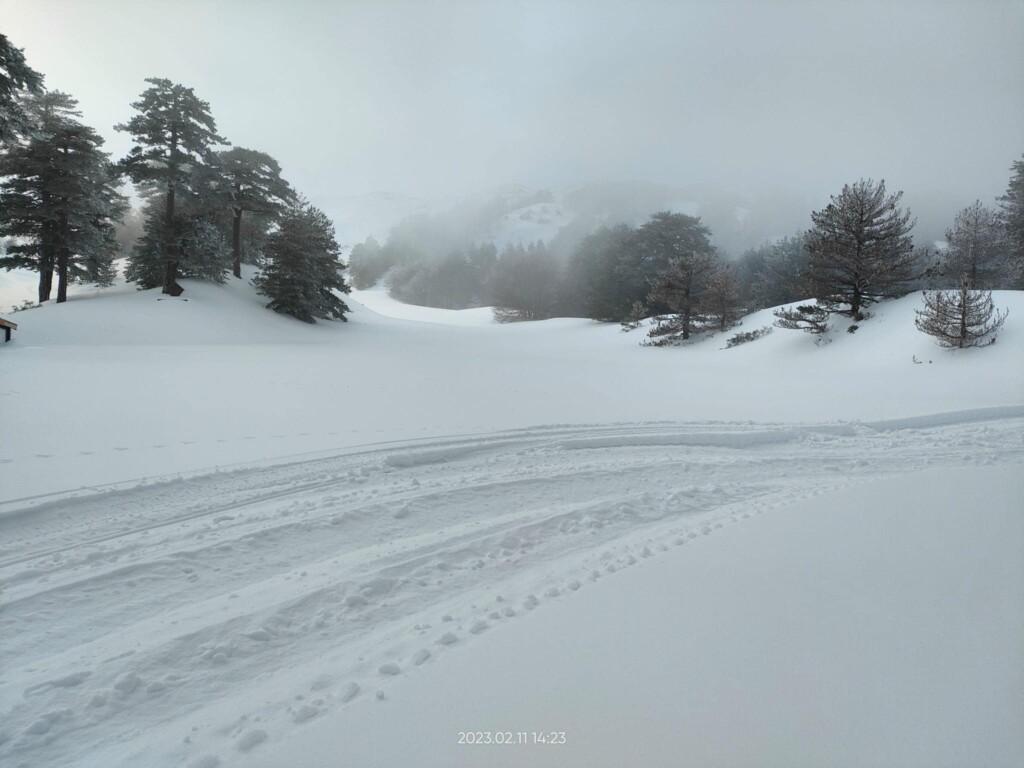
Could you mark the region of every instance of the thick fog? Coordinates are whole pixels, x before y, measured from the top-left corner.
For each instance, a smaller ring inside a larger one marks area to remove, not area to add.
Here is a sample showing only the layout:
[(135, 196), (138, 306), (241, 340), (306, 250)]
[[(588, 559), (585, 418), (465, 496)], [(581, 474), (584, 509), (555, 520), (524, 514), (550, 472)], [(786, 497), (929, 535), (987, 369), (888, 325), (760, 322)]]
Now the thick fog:
[(90, 0), (0, 0), (0, 27), (53, 88), (78, 98), (86, 120), (103, 134), (116, 157), (128, 150), (128, 139), (111, 128), (128, 117), (147, 76), (166, 77), (190, 86), (211, 105), (219, 130), (235, 144), (271, 153), (297, 189), (329, 210), (345, 197), (381, 190), (431, 199), (511, 183), (540, 188), (598, 181), (640, 181), (679, 186), (707, 185), (771, 199), (820, 204), (849, 180), (885, 177), (931, 230), (977, 197), (988, 203), (1005, 190), (1010, 164), (1024, 152), (1024, 5), (1020, 2), (821, 2), (350, 2)]

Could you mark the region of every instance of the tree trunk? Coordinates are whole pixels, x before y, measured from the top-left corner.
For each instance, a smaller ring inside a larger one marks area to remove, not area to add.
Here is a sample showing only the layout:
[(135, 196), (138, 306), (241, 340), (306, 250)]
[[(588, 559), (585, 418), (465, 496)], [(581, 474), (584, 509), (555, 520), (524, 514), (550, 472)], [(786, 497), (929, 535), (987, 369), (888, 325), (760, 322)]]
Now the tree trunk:
[(67, 299), (68, 269), (69, 255), (67, 247), (63, 247), (59, 250), (57, 267), (58, 271), (58, 278), (57, 303), (64, 303)]
[(682, 340), (688, 340), (690, 336), (691, 313), (692, 309), (690, 299), (690, 289), (688, 285), (684, 293), (683, 322), (683, 327)]
[[(175, 253), (175, 246), (165, 238), (165, 272), (162, 293), (170, 294), (176, 281), (177, 274), (178, 260)], [(165, 222), (166, 232), (168, 236), (173, 232), (175, 201), (175, 188), (172, 182), (168, 187), (166, 206), (166, 215)]]
[(959, 303), (960, 314), (959, 323), (959, 332), (958, 347), (962, 349), (965, 345), (967, 338), (967, 325), (968, 303), (967, 295), (965, 291), (961, 291)]
[(232, 240), (233, 256), (233, 273), (236, 278), (241, 278), (241, 234), (242, 212), (241, 208), (234, 208)]
[(58, 251), (57, 265), (58, 277), (58, 282), (57, 303), (64, 303), (67, 299), (67, 293), (69, 250), (67, 246), (68, 236), (68, 230), (67, 215), (61, 215), (61, 246)]
[[(41, 304), (51, 298), (54, 259), (52, 246), (53, 238), (52, 225), (44, 223), (41, 235), (41, 240), (39, 294), (39, 303)], [(49, 191), (43, 190), (41, 196), (44, 208), (48, 208), (50, 201)]]
[(50, 299), (52, 290), (53, 262), (52, 256), (48, 254), (43, 256), (40, 265), (40, 273), (38, 295), (38, 300), (40, 304)]

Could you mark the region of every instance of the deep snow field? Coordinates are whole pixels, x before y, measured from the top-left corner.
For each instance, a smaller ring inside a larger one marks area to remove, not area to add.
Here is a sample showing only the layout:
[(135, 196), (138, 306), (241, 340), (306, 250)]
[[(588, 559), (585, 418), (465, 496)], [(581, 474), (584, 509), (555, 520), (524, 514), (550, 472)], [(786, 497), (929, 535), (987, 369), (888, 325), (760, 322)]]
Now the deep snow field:
[[(841, 328), (820, 348), (805, 334), (782, 331), (730, 350), (721, 334), (682, 348), (641, 348), (642, 333), (575, 319), (497, 326), (487, 310), (448, 311), (399, 305), (377, 290), (352, 294), (350, 322), (307, 325), (268, 312), (243, 280), (217, 286), (188, 281), (179, 300), (124, 286), (78, 293), (67, 303), (6, 315), (20, 326), (0, 355), (0, 763), (12, 766), (653, 766), (1024, 765), (1024, 293), (995, 293), (1010, 318), (993, 347), (948, 353), (913, 328), (917, 295), (881, 305), (854, 335)], [(768, 311), (746, 318), (740, 331), (771, 325)]]

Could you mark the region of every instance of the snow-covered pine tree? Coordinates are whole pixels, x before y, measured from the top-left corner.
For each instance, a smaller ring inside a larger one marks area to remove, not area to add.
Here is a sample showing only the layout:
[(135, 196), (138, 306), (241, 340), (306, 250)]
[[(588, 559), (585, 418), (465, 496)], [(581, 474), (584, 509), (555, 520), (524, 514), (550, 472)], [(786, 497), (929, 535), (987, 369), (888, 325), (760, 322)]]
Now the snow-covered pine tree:
[[(182, 225), (176, 219), (176, 197), (179, 191), (196, 195), (202, 194), (211, 175), (209, 171), (213, 145), (229, 143), (216, 133), (215, 122), (209, 111), (209, 104), (197, 97), (192, 89), (161, 78), (146, 78), (151, 85), (131, 106), (139, 112), (126, 123), (115, 126), (115, 130), (130, 133), (136, 144), (119, 165), (134, 182), (164, 195), (163, 235), (156, 240), (163, 249), (163, 293), (177, 292), (176, 281), (185, 243), (167, 235)], [(149, 267), (135, 271), (149, 273)]]
[(846, 185), (825, 209), (812, 213), (813, 228), (807, 234), (808, 263), (805, 278), (820, 308), (826, 311), (846, 314), (860, 320), (862, 309), (873, 302), (902, 295), (914, 274), (916, 263), (910, 231), (913, 226), (910, 212), (899, 207), (902, 192), (887, 196), (884, 181), (861, 180), (851, 185)]
[(91, 283), (98, 286), (110, 286), (118, 275), (118, 271), (115, 261), (123, 252), (116, 236), (116, 226), (111, 226), (106, 231), (96, 250), (80, 255), (78, 259), (72, 262), (71, 279), (77, 283)]
[(229, 150), (218, 153), (218, 169), (228, 187), (227, 194), (232, 215), (232, 269), (235, 277), (241, 278), (243, 213), (261, 214), (265, 221), (274, 218), (286, 204), (294, 198), (294, 192), (287, 182), (280, 177), (280, 165), (275, 159), (264, 153), (240, 147), (234, 147)]
[(960, 348), (981, 346), (995, 342), (995, 335), (1006, 319), (1008, 311), (1001, 312), (994, 307), (991, 291), (973, 289), (968, 278), (963, 275), (957, 289), (950, 291), (923, 291), (924, 310), (915, 310), (917, 316), (915, 320), (916, 327), (923, 332), (936, 338), (940, 346), (951, 348)]
[(21, 102), (22, 96), (42, 93), (44, 76), (27, 65), (22, 49), (16, 48), (4, 34), (0, 33), (0, 146), (15, 144), (15, 137), (23, 134), (31, 127), (32, 119), (26, 114)]
[(1007, 269), (1008, 247), (1006, 232), (999, 219), (998, 213), (976, 201), (955, 216), (954, 226), (945, 233), (947, 248), (943, 255), (940, 273), (949, 280), (948, 285), (964, 276), (974, 288), (997, 288), (1004, 282)]
[(1006, 193), (998, 199), (1001, 205), (1000, 218), (1003, 224), (1008, 242), (1008, 256), (1011, 275), (1018, 286), (1024, 287), (1024, 156), (1022, 159), (1014, 162), (1011, 168), (1012, 173)]
[(56, 90), (27, 98), (23, 108), (35, 126), (28, 141), (12, 145), (0, 158), (0, 235), (14, 238), (6, 256), (0, 258), (0, 267), (28, 267), (40, 273), (38, 297), (40, 303), (50, 299), (54, 272), (58, 275), (57, 303), (65, 301), (69, 282), (74, 279), (109, 282), (113, 275), (112, 259), (116, 250), (113, 227), (127, 204), (117, 190), (116, 178), (107, 154), (99, 150), (104, 141), (95, 131), (79, 122), (76, 99)]
[(128, 282), (138, 285), (140, 289), (150, 289), (163, 285), (166, 273), (166, 255), (175, 239), (173, 226), (168, 226), (161, 210), (154, 211), (160, 204), (152, 199), (143, 205), (142, 213), (144, 220), (142, 234), (135, 242), (126, 263), (125, 278)]
[(333, 223), (324, 213), (299, 197), (285, 208), (278, 222), (278, 229), (269, 235), (266, 246), (267, 263), (252, 281), (258, 292), (271, 299), (267, 307), (277, 312), (290, 315), (305, 322), (313, 323), (318, 319), (334, 318), (346, 321), (345, 313), (351, 311), (337, 293), (349, 293), (350, 289), (342, 275), (345, 265), (340, 259), (340, 247), (336, 241)]
[(230, 245), (220, 229), (212, 219), (212, 213), (196, 205), (178, 206), (170, 226), (160, 210), (163, 201), (151, 198), (144, 206), (145, 221), (143, 235), (135, 244), (125, 271), (125, 278), (145, 290), (163, 285), (166, 275), (166, 253), (172, 248), (177, 256), (176, 278), (193, 278), (219, 283), (225, 282), (231, 263)]
[(182, 248), (181, 277), (205, 280), (217, 283), (225, 283), (231, 258), (231, 249), (226, 237), (213, 221), (206, 217), (189, 218), (183, 222), (183, 232), (181, 236)]

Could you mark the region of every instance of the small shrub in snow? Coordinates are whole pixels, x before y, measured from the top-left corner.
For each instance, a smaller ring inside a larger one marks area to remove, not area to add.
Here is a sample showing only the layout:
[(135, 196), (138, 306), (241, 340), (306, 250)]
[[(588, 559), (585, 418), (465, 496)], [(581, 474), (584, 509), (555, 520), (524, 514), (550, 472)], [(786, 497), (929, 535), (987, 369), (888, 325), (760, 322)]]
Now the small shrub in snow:
[(726, 343), (726, 348), (732, 348), (746, 343), (751, 342), (770, 334), (774, 329), (770, 326), (764, 326), (762, 328), (747, 332), (739, 332), (728, 339)]
[(686, 324), (681, 315), (660, 315), (654, 317), (646, 338), (641, 342), (641, 346), (648, 347), (689, 346), (699, 341), (710, 337), (707, 333), (707, 328), (699, 316), (690, 319), (687, 332)]
[(501, 307), (495, 307), (492, 311), (495, 322), (500, 323), (505, 323), (526, 322), (531, 320), (527, 313), (519, 310)]
[(634, 301), (626, 319), (622, 321), (621, 326), (622, 331), (626, 332), (637, 329), (642, 321), (644, 320), (647, 314), (647, 310), (644, 304), (639, 301)]
[(785, 329), (800, 330), (821, 337), (831, 329), (828, 320), (828, 311), (816, 305), (802, 305), (794, 309), (778, 309), (773, 313), (776, 317), (775, 326)]

